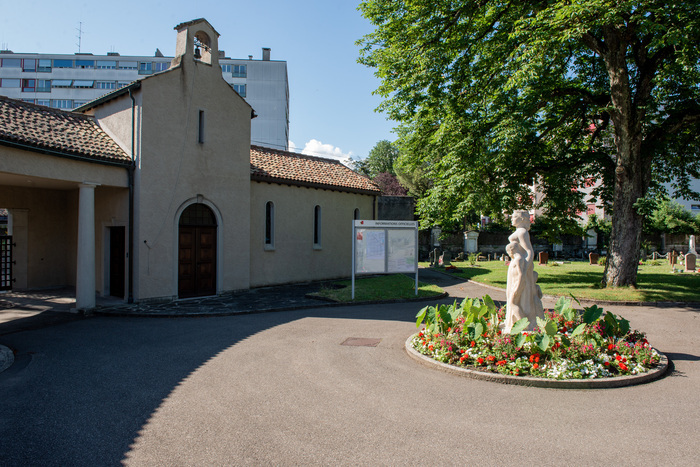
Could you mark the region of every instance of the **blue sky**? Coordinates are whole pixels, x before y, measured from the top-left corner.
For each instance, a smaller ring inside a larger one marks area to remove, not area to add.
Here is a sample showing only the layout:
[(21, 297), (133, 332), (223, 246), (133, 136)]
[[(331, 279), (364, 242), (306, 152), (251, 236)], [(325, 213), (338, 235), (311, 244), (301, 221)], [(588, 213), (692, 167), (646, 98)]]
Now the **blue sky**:
[(371, 94), (379, 84), (372, 70), (357, 63), (358, 51), (355, 41), (371, 31), (372, 27), (357, 10), (358, 0), (259, 0), (237, 1), (126, 0), (107, 2), (99, 0), (74, 0), (69, 2), (52, 0), (0, 0), (0, 45), (15, 52), (60, 53), (78, 52), (78, 27), (82, 21), (81, 51), (99, 54), (115, 51), (125, 55), (152, 55), (157, 47), (167, 56), (174, 55), (175, 37), (174, 25), (201, 17), (206, 18), (221, 35), (218, 45), (231, 58), (260, 58), (263, 46), (271, 48), (271, 59), (287, 61), (290, 92), (290, 140), (299, 152), (338, 158), (348, 157), (364, 158), (378, 141), (383, 139), (394, 140), (393, 123), (373, 110), (380, 104), (380, 97)]

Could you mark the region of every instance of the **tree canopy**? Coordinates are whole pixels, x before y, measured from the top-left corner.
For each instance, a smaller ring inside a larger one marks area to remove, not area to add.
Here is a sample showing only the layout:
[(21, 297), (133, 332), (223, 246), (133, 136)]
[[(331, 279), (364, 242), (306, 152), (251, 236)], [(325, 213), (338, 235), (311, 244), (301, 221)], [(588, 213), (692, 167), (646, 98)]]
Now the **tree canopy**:
[[(417, 205), (423, 219), (440, 224), (454, 222), (470, 212), (499, 216), (514, 209), (538, 207), (553, 219), (571, 219), (584, 208), (583, 184), (592, 179), (602, 182), (593, 193), (612, 211), (612, 229), (604, 282), (608, 285), (635, 285), (643, 220), (637, 206), (654, 186), (669, 182), (675, 195), (697, 199), (688, 182), (699, 177), (700, 153), (696, 136), (700, 127), (700, 17), (697, 2), (634, 1), (614, 0), (527, 1), (371, 0), (359, 4), (363, 14), (376, 28), (361, 40), (360, 62), (375, 69), (381, 83), (377, 91), (384, 99), (379, 109), (399, 123), (400, 145), (410, 164), (425, 172), (431, 184)], [(533, 196), (533, 183), (543, 196)]]
[(373, 179), (380, 173), (387, 173), (395, 175), (394, 167), (394, 163), (399, 154), (398, 148), (388, 140), (381, 140), (374, 146), (366, 158), (358, 161), (353, 162), (355, 170)]

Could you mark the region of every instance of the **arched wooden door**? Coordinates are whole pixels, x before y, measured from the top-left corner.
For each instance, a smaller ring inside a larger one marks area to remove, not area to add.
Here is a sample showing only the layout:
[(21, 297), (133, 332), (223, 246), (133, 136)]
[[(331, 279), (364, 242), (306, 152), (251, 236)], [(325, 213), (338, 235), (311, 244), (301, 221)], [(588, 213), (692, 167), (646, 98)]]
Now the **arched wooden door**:
[(179, 229), (178, 294), (180, 298), (216, 295), (217, 219), (211, 210), (205, 204), (192, 204), (182, 212), (179, 222)]

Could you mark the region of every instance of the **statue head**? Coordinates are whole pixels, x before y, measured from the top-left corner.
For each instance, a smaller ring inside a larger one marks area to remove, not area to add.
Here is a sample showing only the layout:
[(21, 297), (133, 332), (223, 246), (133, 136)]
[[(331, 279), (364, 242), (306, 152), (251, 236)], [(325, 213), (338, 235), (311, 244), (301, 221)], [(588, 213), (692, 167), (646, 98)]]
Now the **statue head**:
[(529, 229), (530, 225), (530, 215), (528, 211), (524, 210), (515, 210), (511, 217), (511, 224), (517, 228), (521, 227)]

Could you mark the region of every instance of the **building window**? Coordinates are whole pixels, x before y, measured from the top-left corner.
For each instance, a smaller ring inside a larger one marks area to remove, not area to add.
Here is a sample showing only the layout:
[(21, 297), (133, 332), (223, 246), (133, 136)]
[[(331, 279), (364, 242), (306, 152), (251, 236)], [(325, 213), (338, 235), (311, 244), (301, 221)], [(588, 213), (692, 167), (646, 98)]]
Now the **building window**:
[(142, 75), (145, 74), (152, 74), (153, 71), (152, 62), (140, 62), (139, 64), (138, 73)]
[(205, 114), (203, 110), (199, 110), (198, 127), (198, 143), (202, 144), (203, 142), (204, 144), (205, 121)]
[(314, 208), (314, 220), (313, 243), (315, 248), (321, 248), (321, 229), (322, 223), (321, 208), (318, 204)]
[(34, 59), (23, 59), (22, 64), (22, 68), (24, 72), (35, 72), (36, 70), (36, 60)]
[(62, 88), (71, 87), (72, 83), (72, 80), (59, 80), (55, 79), (51, 81), (51, 84), (53, 88)]
[(227, 73), (231, 73), (231, 65), (229, 64), (223, 64), (219, 66), (221, 66), (222, 72)]
[(700, 205), (696, 204), (692, 204), (691, 207), (691, 211), (700, 211)]
[(75, 80), (73, 83), (73, 87), (78, 88), (92, 88), (94, 83), (94, 81), (80, 80)]
[(588, 204), (587, 207), (587, 214), (590, 215), (595, 214), (596, 206), (595, 204)]
[(36, 86), (36, 80), (34, 79), (22, 79), (22, 91), (25, 92), (35, 92)]
[(76, 60), (75, 63), (75, 68), (88, 69), (93, 69), (95, 66), (95, 61), (93, 60)]
[(51, 106), (49, 105), (51, 104), (49, 99), (37, 99), (35, 104), (42, 105), (47, 107)]
[(247, 84), (233, 84), (234, 89), (240, 96), (245, 98), (247, 89), (246, 88)]
[(37, 72), (51, 72), (52, 70), (52, 64), (50, 59), (39, 59), (38, 61)]
[(43, 80), (39, 79), (41, 80), (37, 80), (36, 87), (36, 92), (50, 92), (51, 90), (51, 80)]
[(72, 100), (66, 99), (54, 99), (56, 100), (51, 100), (51, 107), (61, 109), (72, 109), (73, 105)]
[(359, 220), (360, 218), (360, 212), (359, 208), (354, 209), (353, 218), (355, 220)]
[(138, 65), (138, 62), (134, 61), (119, 61), (118, 65), (118, 69), (123, 70), (136, 70)]
[(233, 65), (232, 70), (232, 75), (233, 77), (237, 77), (246, 78), (247, 76), (247, 65)]
[(85, 100), (74, 100), (73, 103), (73, 107), (74, 109), (79, 107), (87, 103), (89, 101)]
[(19, 88), (20, 86), (21, 80), (19, 79), (14, 79), (4, 78), (0, 80), (0, 87), (7, 88)]
[(53, 68), (73, 68), (73, 60), (54, 59), (53, 62)]
[(102, 81), (97, 81), (95, 84), (95, 88), (98, 89), (102, 89), (111, 90), (116, 89), (116, 82), (112, 81), (106, 81), (108, 82)]
[(5, 58), (1, 60), (1, 65), (4, 69), (9, 67), (14, 68), (20, 68), (21, 66), (21, 59), (11, 58)]
[(168, 70), (170, 66), (170, 62), (155, 62), (154, 65), (154, 71), (157, 72)]
[(127, 82), (117, 82), (117, 89), (119, 89), (127, 86), (131, 83)]
[(271, 201), (266, 203), (265, 212), (265, 249), (274, 249), (274, 228), (275, 218), (274, 205)]
[(96, 68), (99, 69), (116, 69), (117, 62), (115, 61), (97, 61), (96, 64)]

